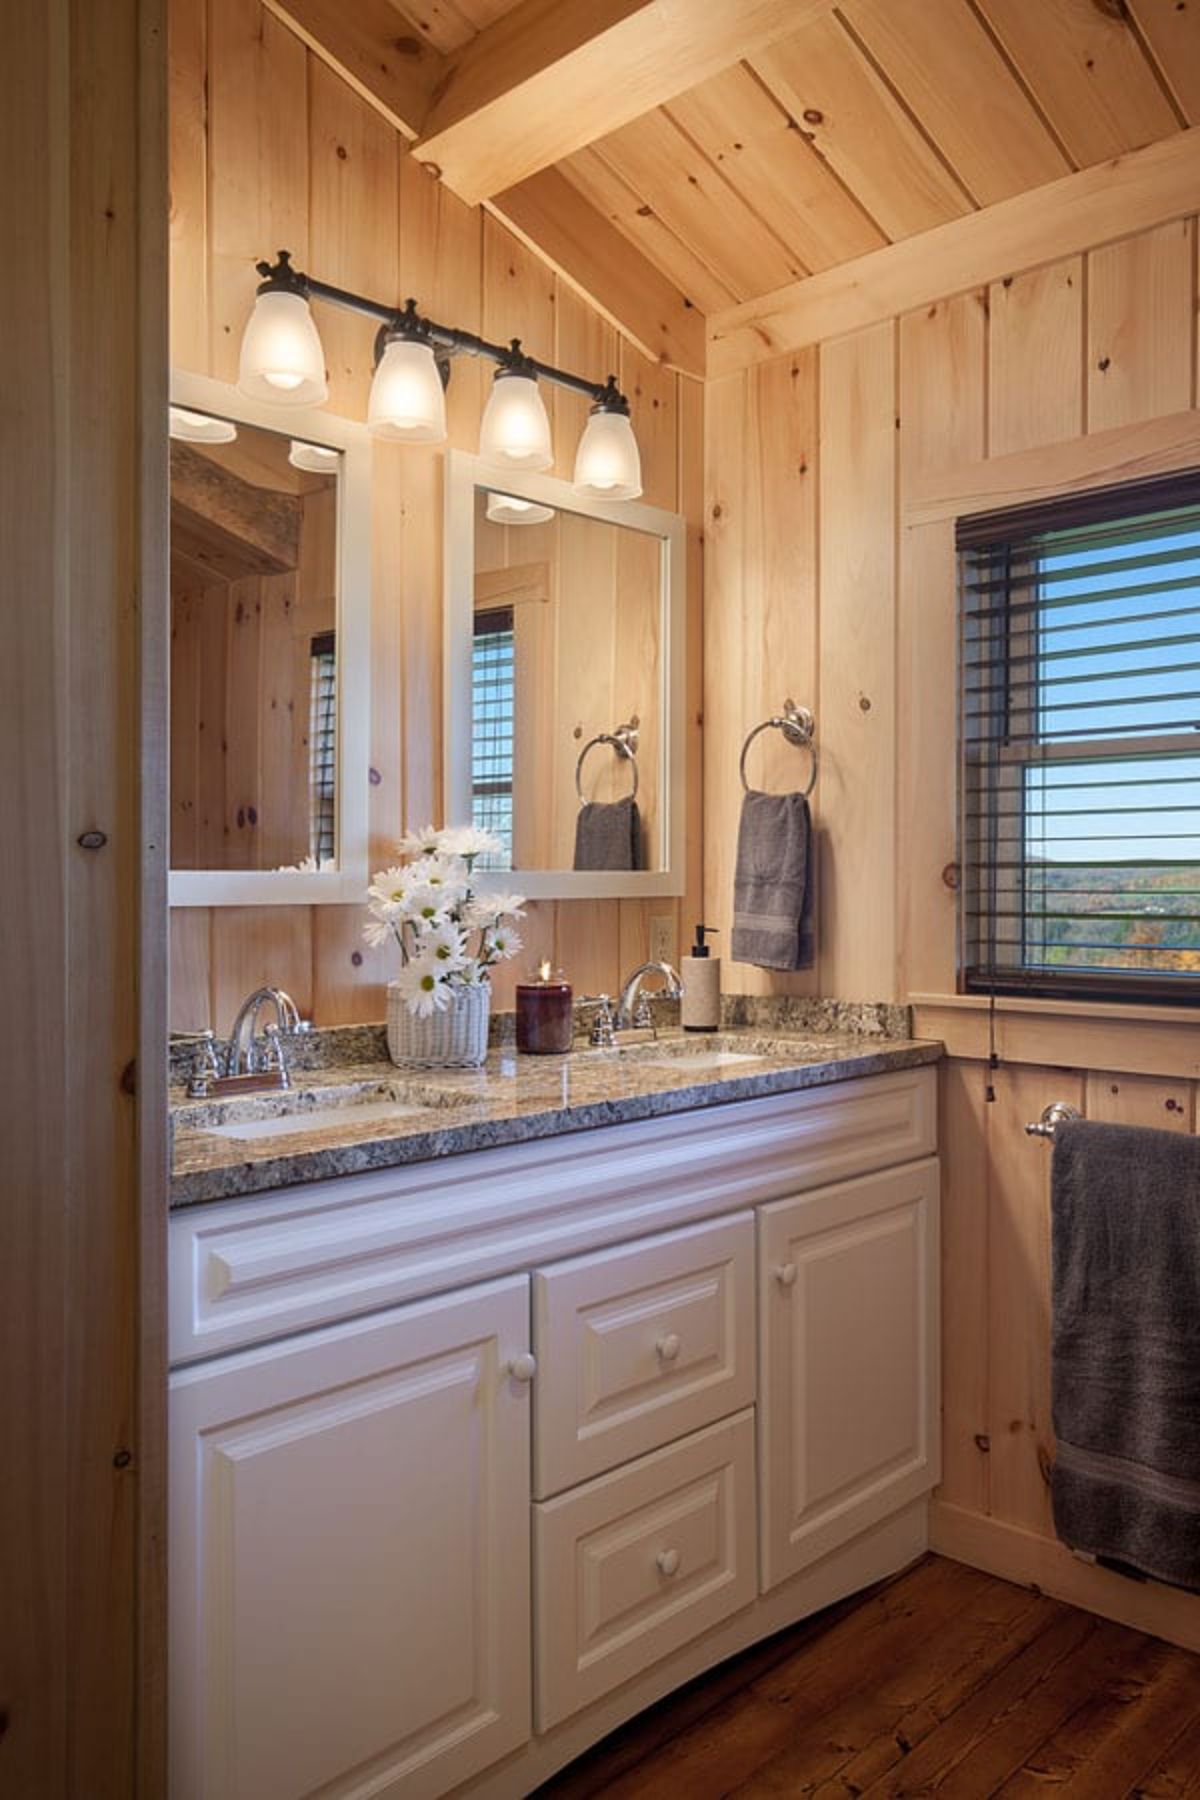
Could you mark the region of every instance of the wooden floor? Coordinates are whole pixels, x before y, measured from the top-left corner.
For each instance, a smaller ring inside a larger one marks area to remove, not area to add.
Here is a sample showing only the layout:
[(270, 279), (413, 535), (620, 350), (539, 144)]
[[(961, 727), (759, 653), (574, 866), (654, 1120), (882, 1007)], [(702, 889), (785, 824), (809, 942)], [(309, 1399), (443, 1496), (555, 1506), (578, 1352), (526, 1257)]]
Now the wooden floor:
[(749, 1651), (632, 1722), (539, 1791), (540, 1800), (634, 1800), (717, 1800), (717, 1796), (818, 1796), (822, 1800), (935, 1794), (948, 1800), (1059, 1794), (1109, 1800), (1134, 1795), (1150, 1800), (1200, 1796), (1200, 1657), (942, 1558), (930, 1556), (898, 1579)]

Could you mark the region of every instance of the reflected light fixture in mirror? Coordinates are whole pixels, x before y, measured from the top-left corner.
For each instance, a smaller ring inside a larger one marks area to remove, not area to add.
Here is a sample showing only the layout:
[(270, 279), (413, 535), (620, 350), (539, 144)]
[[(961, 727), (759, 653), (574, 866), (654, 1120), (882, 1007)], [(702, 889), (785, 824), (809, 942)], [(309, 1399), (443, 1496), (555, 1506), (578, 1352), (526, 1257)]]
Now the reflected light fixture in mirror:
[(180, 441), (207, 443), (227, 443), (235, 440), (237, 436), (237, 426), (231, 421), (173, 405), (169, 409), (169, 436)]
[(547, 470), (554, 464), (550, 424), (535, 378), (524, 370), (503, 368), (497, 371), (480, 428), (480, 457), (497, 466), (536, 472)]
[(554, 507), (489, 490), (486, 505), (486, 518), (492, 523), (508, 525), (529, 525), (546, 522), (554, 517)]
[(336, 473), (341, 453), (333, 448), (293, 438), (290, 443), (288, 461), (290, 465), (304, 471), (319, 474)]
[(431, 345), (408, 335), (394, 335), (387, 339), (373, 378), (368, 405), (368, 429), (376, 436), (403, 441), (433, 444), (445, 442), (447, 434), (444, 384)]

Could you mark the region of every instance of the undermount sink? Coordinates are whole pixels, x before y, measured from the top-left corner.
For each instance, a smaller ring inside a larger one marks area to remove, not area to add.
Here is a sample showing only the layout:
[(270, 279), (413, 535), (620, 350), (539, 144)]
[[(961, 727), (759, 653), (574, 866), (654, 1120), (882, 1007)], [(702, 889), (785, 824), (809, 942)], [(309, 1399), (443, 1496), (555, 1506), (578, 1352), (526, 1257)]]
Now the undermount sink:
[(647, 1066), (678, 1068), (700, 1071), (712, 1071), (736, 1065), (763, 1061), (762, 1055), (746, 1052), (736, 1052), (723, 1050), (693, 1051), (688, 1046), (680, 1046), (677, 1050), (662, 1045), (653, 1054), (644, 1054), (639, 1060)]
[(377, 1080), (335, 1083), (184, 1104), (174, 1112), (175, 1131), (194, 1131), (236, 1142), (251, 1142), (311, 1134), (327, 1129), (378, 1125), (432, 1115), (462, 1103), (458, 1095), (417, 1082)]

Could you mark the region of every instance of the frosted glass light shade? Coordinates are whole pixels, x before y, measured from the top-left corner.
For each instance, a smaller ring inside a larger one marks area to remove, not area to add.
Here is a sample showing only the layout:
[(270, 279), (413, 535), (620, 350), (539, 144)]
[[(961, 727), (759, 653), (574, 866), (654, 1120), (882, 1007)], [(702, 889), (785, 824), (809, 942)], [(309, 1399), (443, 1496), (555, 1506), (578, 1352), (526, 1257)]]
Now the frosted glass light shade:
[(487, 494), (486, 516), (489, 521), (499, 524), (529, 525), (548, 521), (554, 517), (554, 508), (549, 506), (492, 491)]
[(538, 471), (550, 468), (553, 462), (550, 424), (535, 378), (502, 373), (495, 378), (480, 428), (480, 457), (501, 467)]
[(237, 436), (237, 427), (232, 421), (173, 405), (169, 409), (169, 434), (172, 438), (183, 441), (210, 443), (225, 443), (234, 441)]
[(410, 339), (394, 338), (388, 342), (373, 378), (368, 407), (368, 430), (377, 436), (411, 442), (442, 443), (447, 435), (444, 386), (430, 345)]
[(336, 473), (340, 458), (340, 451), (329, 447), (293, 439), (289, 448), (288, 460), (291, 465), (304, 471), (322, 474)]
[(637, 499), (642, 493), (640, 454), (628, 415), (622, 412), (600, 409), (591, 413), (578, 447), (573, 484), (575, 491), (590, 498), (613, 501)]
[(311, 405), (323, 403), (328, 398), (323, 349), (307, 302), (301, 294), (275, 289), (259, 294), (242, 339), (238, 387), (247, 396), (286, 405)]

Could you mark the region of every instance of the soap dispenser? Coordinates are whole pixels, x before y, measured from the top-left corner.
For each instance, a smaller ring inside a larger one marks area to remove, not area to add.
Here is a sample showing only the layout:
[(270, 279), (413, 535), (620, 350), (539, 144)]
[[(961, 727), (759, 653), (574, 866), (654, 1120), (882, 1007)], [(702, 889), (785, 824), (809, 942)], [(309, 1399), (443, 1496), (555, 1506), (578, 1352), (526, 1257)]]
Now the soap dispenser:
[(695, 928), (695, 941), (691, 953), (682, 959), (681, 971), (683, 988), (680, 1018), (685, 1031), (716, 1032), (720, 1024), (720, 959), (712, 957), (705, 941), (706, 936), (715, 934), (716, 929), (698, 923)]

